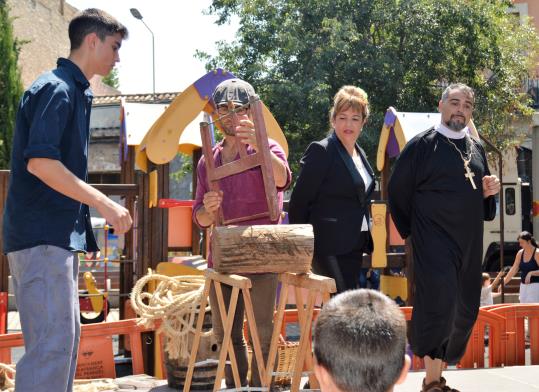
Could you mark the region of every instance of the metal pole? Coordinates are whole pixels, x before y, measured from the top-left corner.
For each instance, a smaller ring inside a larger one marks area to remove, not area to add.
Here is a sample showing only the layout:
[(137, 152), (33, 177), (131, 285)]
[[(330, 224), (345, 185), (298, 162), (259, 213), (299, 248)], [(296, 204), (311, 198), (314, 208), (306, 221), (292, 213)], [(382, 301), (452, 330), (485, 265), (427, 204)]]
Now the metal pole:
[(153, 32), (144, 21), (143, 18), (142, 14), (135, 8), (131, 8), (130, 11), (133, 16), (137, 19), (141, 21), (151, 34), (152, 36), (152, 71), (153, 87), (152, 92), (153, 96), (153, 100), (154, 102), (156, 98), (155, 91), (155, 43), (154, 34)]
[[(497, 148), (490, 141), (480, 134), (478, 133), (481, 139), (495, 152), (498, 157), (498, 172), (499, 180), (501, 185), (499, 195), (499, 202), (500, 232), (500, 271), (502, 271), (504, 267), (504, 218), (505, 208), (504, 203), (503, 180), (503, 169), (502, 171), (503, 157), (502, 152)], [(505, 291), (504, 278), (501, 281), (501, 302), (504, 303), (505, 301)]]
[(533, 233), (536, 238), (539, 236), (539, 112), (535, 112), (533, 116), (532, 139), (532, 206), (533, 210), (532, 221)]
[(153, 100), (155, 100), (155, 91), (156, 93), (155, 86), (155, 45), (154, 34), (152, 30), (146, 24), (143, 19), (140, 19), (141, 21), (150, 32), (152, 36), (152, 67), (153, 87)]

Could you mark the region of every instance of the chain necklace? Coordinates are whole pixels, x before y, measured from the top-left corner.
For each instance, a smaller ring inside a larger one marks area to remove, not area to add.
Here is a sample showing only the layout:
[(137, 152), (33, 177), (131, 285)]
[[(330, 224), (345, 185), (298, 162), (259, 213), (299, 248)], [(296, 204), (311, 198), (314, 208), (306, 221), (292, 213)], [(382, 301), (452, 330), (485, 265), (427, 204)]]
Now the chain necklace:
[[(464, 177), (469, 180), (473, 188), (473, 189), (477, 189), (473, 178), (476, 174), (470, 169), (469, 165), (473, 156), (473, 148), (472, 143), (469, 136), (465, 135), (465, 142), (466, 140), (465, 146), (466, 154), (463, 154), (460, 150), (450, 138), (446, 137), (446, 139), (450, 145), (452, 145), (459, 154), (463, 162), (465, 172)], [(467, 150), (469, 145), (469, 151)]]

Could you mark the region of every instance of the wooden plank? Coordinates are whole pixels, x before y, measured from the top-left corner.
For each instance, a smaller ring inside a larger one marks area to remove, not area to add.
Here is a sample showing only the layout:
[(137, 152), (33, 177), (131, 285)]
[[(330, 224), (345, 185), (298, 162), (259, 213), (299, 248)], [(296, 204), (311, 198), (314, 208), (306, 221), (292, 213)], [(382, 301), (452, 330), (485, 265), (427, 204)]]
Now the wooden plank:
[(237, 173), (241, 172), (260, 166), (260, 160), (258, 154), (260, 153), (255, 153), (249, 155), (241, 160), (237, 160), (215, 168), (212, 172), (208, 174), (208, 179), (213, 182), (219, 180)]
[[(302, 288), (323, 292), (336, 293), (336, 287), (334, 279), (327, 277), (310, 273), (308, 274), (287, 273), (279, 274), (279, 280), (284, 284), (292, 285), (297, 288)], [(297, 307), (299, 308), (303, 305), (302, 300), (303, 296), (299, 290), (296, 294)]]
[(107, 195), (128, 196), (135, 196), (138, 192), (138, 188), (137, 184), (133, 183), (126, 184), (89, 184), (93, 187), (97, 189), (103, 193)]
[(280, 213), (278, 203), (277, 191), (273, 171), (272, 160), (266, 128), (262, 111), (262, 103), (258, 96), (249, 98), (249, 102), (255, 126), (257, 143), (261, 155), (260, 159), (264, 185), (266, 201), (268, 208), (269, 217), (273, 221), (277, 220)]
[(212, 269), (208, 268), (204, 273), (205, 277), (234, 287), (238, 287), (242, 289), (247, 289), (251, 288), (251, 282), (249, 278), (242, 276), (231, 274), (221, 274)]
[[(201, 246), (201, 231), (194, 221), (192, 223), (192, 255), (202, 255), (205, 259), (207, 255), (203, 255), (204, 246)], [(191, 197), (194, 201), (196, 197), (197, 181), (197, 173), (196, 169), (198, 165), (198, 162), (202, 154), (202, 149), (198, 148), (193, 150), (192, 163), (193, 170), (192, 171), (192, 193)]]

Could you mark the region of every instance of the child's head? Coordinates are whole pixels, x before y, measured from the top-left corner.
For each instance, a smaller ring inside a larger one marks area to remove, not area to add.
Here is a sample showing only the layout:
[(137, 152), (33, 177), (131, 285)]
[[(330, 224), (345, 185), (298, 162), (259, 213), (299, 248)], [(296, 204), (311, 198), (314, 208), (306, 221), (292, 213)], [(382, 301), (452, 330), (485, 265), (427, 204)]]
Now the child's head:
[(488, 287), (490, 284), (491, 279), (489, 274), (487, 273), (482, 273), (482, 286), (484, 287)]
[(315, 372), (323, 391), (336, 391), (349, 392), (354, 391), (387, 392), (393, 390), (393, 386), (404, 381), (410, 364), (410, 359), (406, 354), (406, 322), (403, 314), (394, 301), (377, 291), (362, 289), (343, 292), (324, 305), (315, 325), (313, 339), (316, 362)]

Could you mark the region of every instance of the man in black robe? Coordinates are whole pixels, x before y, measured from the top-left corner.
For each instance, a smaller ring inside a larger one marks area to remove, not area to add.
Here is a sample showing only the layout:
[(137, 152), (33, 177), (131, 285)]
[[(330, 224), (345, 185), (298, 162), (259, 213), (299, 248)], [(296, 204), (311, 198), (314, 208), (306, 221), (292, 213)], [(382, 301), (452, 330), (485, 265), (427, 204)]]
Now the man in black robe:
[(442, 375), (443, 362), (455, 365), (464, 354), (468, 339), (478, 314), (481, 288), (481, 267), (483, 231), (483, 221), (494, 219), (496, 211), (494, 195), (499, 192), (500, 184), (496, 176), (490, 175), (485, 154), (481, 144), (471, 136), (466, 126), (471, 118), (474, 106), (474, 91), (464, 84), (452, 84), (445, 90), (439, 103), (441, 118), (440, 124), (414, 137), (405, 147), (396, 162), (389, 184), (389, 205), (396, 227), (403, 238), (411, 237), (413, 247), (415, 282), (415, 300), (412, 318), (411, 343), (413, 352), (425, 360), (426, 374), (422, 391), (457, 391), (448, 387)]

